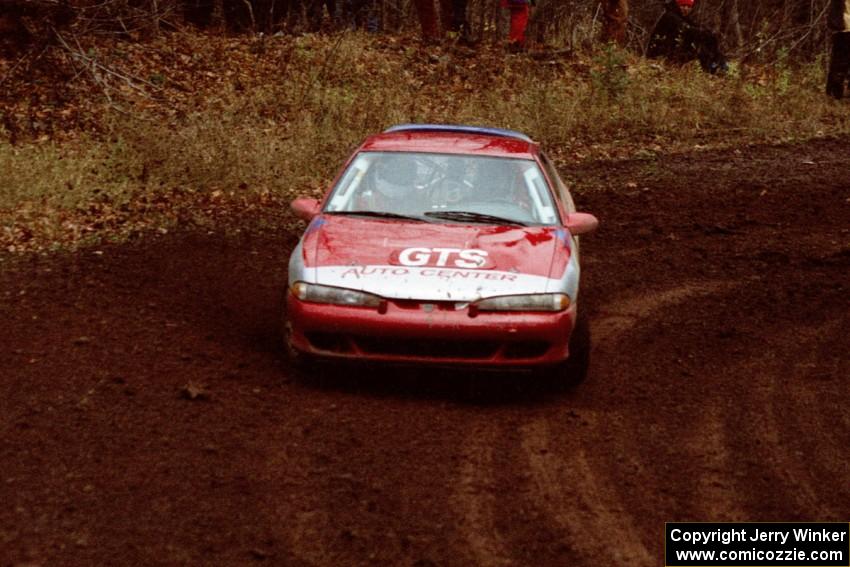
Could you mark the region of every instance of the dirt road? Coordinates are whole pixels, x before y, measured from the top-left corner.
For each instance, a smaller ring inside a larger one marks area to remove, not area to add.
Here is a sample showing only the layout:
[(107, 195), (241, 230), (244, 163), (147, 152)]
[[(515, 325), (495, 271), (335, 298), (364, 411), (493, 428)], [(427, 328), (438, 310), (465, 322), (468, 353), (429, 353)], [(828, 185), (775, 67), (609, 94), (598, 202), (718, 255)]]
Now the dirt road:
[(583, 304), (591, 313), (594, 344), (589, 378), (568, 392), (548, 391), (517, 377), (431, 371), (390, 371), (296, 382), (279, 347), (278, 305), (288, 255), (297, 235), (254, 232), (248, 219), (241, 234), (177, 234), (84, 251), (71, 257), (4, 259), (0, 280), (0, 565), (276, 564), (281, 565), (661, 565), (663, 522), (677, 520), (847, 520), (850, 509), (850, 392), (850, 139), (837, 139), (784, 147), (756, 147), (616, 163), (594, 163), (569, 172), (580, 206), (602, 218), (600, 231), (583, 239)]

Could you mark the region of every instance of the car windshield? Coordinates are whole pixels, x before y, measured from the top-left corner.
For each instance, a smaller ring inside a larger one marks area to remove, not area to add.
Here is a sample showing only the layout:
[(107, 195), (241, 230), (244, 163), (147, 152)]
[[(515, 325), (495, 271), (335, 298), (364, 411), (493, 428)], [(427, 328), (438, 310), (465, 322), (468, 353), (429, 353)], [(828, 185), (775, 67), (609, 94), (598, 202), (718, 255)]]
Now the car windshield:
[(557, 210), (542, 172), (533, 160), (447, 154), (400, 152), (360, 152), (348, 167), (333, 190), (325, 208), (326, 213), (363, 214), (387, 213), (389, 219), (397, 214), (436, 222), (536, 225), (554, 225), (559, 222)]

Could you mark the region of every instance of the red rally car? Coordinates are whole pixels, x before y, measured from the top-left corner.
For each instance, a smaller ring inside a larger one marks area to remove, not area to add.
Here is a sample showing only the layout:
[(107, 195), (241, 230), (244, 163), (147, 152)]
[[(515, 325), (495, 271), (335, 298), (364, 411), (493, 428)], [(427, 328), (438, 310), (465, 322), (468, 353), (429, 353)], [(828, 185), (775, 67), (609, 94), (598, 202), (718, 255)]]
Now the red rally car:
[(587, 329), (578, 316), (579, 265), (578, 235), (594, 230), (599, 222), (593, 215), (576, 212), (572, 197), (551, 163), (527, 135), (505, 129), (446, 125), (399, 125), (366, 139), (351, 157), (323, 200), (299, 198), (291, 203), (295, 213), (310, 223), (290, 258), (285, 323), (287, 345), (294, 355), (329, 359), (541, 370), (545, 372), (583, 374), (587, 363)]

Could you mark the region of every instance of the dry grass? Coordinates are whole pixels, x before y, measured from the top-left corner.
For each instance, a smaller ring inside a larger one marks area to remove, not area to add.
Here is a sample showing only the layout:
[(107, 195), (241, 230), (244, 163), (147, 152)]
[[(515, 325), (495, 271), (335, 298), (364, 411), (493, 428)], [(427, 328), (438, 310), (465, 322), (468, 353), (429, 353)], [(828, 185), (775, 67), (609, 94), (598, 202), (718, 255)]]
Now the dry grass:
[(137, 195), (187, 188), (199, 192), (269, 192), (285, 199), (300, 193), (320, 194), (354, 146), (366, 135), (399, 122), (439, 122), (495, 125), (523, 130), (544, 143), (562, 161), (578, 155), (622, 157), (697, 145), (789, 140), (850, 131), (848, 107), (823, 97), (823, 61), (795, 67), (785, 63), (765, 69), (737, 69), (724, 77), (707, 76), (695, 65), (673, 68), (607, 47), (566, 60), (538, 61), (485, 48), (478, 54), (445, 50), (428, 51), (351, 33), (339, 40), (310, 36), (287, 41), (269, 55), (286, 59), (250, 85), (226, 84), (214, 94), (185, 104), (191, 111), (164, 113), (156, 107), (104, 114), (105, 134), (83, 137), (64, 144), (0, 145), (0, 210), (5, 210), (5, 227), (28, 222), (35, 208), (75, 209), (106, 196), (113, 204)]

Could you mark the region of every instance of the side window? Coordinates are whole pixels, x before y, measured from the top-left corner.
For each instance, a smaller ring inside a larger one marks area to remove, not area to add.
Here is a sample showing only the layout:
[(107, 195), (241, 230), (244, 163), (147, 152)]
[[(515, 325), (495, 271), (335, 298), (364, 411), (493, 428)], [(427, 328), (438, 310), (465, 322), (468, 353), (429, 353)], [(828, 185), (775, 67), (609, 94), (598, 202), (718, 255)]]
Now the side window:
[(557, 214), (556, 210), (552, 205), (551, 197), (548, 194), (547, 186), (543, 177), (538, 167), (530, 167), (523, 175), (529, 195), (533, 204), (533, 213), (537, 220), (544, 223), (549, 224), (553, 223), (557, 221)]
[(576, 211), (573, 199), (566, 186), (561, 179), (552, 162), (541, 152), (540, 157), (545, 169), (547, 175), (553, 183), (558, 193), (558, 198), (564, 205), (564, 207), (569, 214)]
[(329, 211), (336, 211), (351, 210), (353, 201), (353, 197), (357, 192), (370, 165), (370, 161), (368, 157), (360, 155), (356, 159), (349, 167), (337, 185), (337, 188), (326, 208)]

